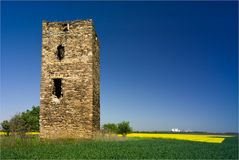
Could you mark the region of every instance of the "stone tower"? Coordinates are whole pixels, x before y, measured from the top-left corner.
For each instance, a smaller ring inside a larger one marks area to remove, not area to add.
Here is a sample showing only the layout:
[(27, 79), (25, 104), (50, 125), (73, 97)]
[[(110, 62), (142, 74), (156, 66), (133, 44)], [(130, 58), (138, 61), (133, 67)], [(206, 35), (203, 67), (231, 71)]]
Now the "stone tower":
[(100, 129), (100, 78), (99, 47), (99, 43), (92, 20), (76, 20), (78, 21), (60, 22), (48, 22), (44, 21), (42, 25), (42, 59), (40, 97), (40, 138), (92, 138), (95, 132)]

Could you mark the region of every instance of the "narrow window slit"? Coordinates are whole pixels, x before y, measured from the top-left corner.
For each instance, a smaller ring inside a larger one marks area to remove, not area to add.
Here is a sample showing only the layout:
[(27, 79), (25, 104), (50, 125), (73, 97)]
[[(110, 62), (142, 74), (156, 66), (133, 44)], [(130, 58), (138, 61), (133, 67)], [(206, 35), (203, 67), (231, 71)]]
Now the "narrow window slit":
[(63, 96), (62, 91), (62, 79), (58, 78), (57, 79), (53, 79), (54, 85), (53, 94), (58, 98), (62, 97)]
[(57, 57), (60, 61), (61, 60), (64, 58), (64, 53), (65, 51), (64, 46), (60, 45), (57, 47)]

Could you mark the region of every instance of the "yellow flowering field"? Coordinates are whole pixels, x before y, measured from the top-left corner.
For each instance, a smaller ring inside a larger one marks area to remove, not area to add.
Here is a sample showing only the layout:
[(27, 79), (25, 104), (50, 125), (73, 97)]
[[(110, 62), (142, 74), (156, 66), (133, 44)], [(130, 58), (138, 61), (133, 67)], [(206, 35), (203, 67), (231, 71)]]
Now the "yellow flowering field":
[(0, 135), (6, 135), (6, 132), (0, 131)]
[(30, 135), (38, 135), (40, 133), (38, 132), (28, 132), (25, 134)]
[[(38, 132), (28, 132), (25, 134), (30, 135), (38, 135), (40, 133)], [(0, 131), (0, 135), (6, 135), (6, 132)]]
[(233, 136), (225, 135), (212, 135), (194, 134), (170, 134), (152, 133), (129, 133), (131, 134), (127, 134), (127, 137), (144, 138), (160, 138), (169, 139), (186, 140), (198, 142), (217, 143), (222, 143), (226, 137), (231, 137)]

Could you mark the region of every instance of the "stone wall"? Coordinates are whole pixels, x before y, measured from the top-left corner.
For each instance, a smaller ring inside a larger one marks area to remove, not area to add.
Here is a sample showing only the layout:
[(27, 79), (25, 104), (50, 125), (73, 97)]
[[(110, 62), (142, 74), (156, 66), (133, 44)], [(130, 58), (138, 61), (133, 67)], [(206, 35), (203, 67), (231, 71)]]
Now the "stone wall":
[[(42, 35), (42, 67), (40, 99), (40, 138), (92, 138), (94, 134), (100, 127), (100, 80), (99, 47), (99, 43), (93, 24), (92, 20), (79, 20), (81, 21), (59, 22), (43, 22)], [(60, 88), (56, 81), (60, 81)]]

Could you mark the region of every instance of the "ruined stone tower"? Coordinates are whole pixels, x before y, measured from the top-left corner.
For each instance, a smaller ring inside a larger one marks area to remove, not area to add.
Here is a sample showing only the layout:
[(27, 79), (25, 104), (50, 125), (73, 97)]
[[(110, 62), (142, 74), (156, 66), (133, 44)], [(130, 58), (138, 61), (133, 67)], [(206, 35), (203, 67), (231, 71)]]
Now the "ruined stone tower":
[(78, 21), (60, 22), (43, 22), (42, 27), (42, 64), (41, 73), (40, 106), (40, 138), (92, 138), (95, 132), (100, 129), (100, 89), (99, 48), (99, 43), (92, 20), (76, 20)]

